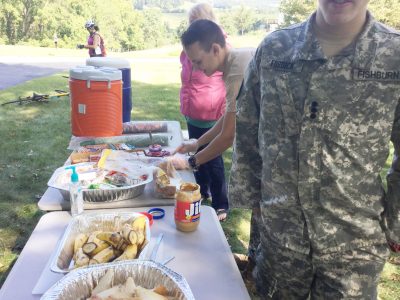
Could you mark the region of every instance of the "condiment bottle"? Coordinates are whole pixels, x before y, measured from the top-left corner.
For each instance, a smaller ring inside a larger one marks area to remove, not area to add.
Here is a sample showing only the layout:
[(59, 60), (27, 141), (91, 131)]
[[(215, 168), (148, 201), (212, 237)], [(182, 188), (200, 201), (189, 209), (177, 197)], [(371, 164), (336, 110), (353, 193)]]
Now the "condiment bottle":
[(75, 216), (81, 214), (83, 211), (83, 197), (81, 184), (80, 184), (78, 175), (76, 171), (75, 166), (69, 166), (71, 167), (67, 167), (67, 169), (72, 169), (71, 180), (69, 189), (70, 195), (71, 216)]
[(179, 189), (176, 193), (175, 198), (175, 209), (174, 211), (176, 228), (181, 231), (189, 232), (196, 230), (199, 224), (200, 220), (200, 212), (201, 202), (200, 185), (193, 183), (182, 183)]

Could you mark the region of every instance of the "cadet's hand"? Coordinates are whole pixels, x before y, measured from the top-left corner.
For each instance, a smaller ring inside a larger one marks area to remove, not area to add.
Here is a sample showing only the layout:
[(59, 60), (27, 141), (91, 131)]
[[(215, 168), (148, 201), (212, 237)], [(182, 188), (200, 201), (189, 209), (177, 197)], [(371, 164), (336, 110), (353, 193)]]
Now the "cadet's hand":
[(77, 47), (79, 49), (83, 49), (84, 47), (84, 45), (82, 44), (78, 44)]
[(397, 243), (391, 240), (388, 240), (388, 243), (390, 248), (393, 252), (400, 253), (400, 244)]
[(190, 152), (196, 152), (198, 148), (198, 144), (197, 139), (191, 139), (189, 140), (184, 142), (179, 146), (177, 147), (173, 153), (179, 153), (184, 154)]

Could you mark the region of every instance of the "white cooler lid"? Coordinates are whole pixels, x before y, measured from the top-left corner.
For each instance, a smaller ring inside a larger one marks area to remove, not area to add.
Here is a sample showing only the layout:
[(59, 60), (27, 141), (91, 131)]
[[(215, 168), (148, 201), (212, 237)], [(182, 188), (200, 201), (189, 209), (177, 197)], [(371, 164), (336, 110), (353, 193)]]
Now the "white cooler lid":
[(86, 59), (86, 65), (90, 66), (101, 67), (111, 67), (120, 69), (123, 68), (130, 68), (130, 62), (127, 60), (122, 58), (104, 57), (92, 57)]
[(81, 80), (105, 81), (122, 80), (122, 72), (118, 69), (114, 68), (104, 67), (96, 68), (92, 66), (79, 66), (72, 68), (69, 72), (70, 78)]

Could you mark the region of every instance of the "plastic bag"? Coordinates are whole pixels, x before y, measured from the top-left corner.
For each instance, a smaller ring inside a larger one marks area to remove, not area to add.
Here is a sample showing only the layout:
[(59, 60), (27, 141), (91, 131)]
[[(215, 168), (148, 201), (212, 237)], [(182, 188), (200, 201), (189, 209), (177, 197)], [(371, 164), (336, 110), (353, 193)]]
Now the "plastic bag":
[(102, 151), (101, 157), (98, 163), (99, 168), (105, 169), (111, 171), (117, 171), (126, 174), (130, 178), (140, 178), (144, 174), (152, 173), (151, 166), (141, 161), (136, 159), (135, 156), (128, 152), (123, 151), (106, 149)]
[(165, 160), (154, 169), (153, 177), (155, 182), (154, 189), (156, 196), (160, 198), (174, 198), (175, 194), (182, 182), (182, 179), (175, 169), (171, 161)]
[(167, 122), (139, 122), (135, 121), (133, 122), (127, 122), (123, 123), (123, 133), (146, 133), (153, 132), (151, 133), (163, 132), (167, 132), (168, 130), (168, 126)]

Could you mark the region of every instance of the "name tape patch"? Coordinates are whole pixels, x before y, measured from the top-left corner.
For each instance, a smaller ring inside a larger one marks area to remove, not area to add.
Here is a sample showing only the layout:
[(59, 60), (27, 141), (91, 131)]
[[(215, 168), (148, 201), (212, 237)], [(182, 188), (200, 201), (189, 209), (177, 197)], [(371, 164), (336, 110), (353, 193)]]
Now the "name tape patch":
[(285, 70), (289, 71), (294, 69), (294, 63), (292, 62), (282, 61), (272, 60), (270, 64), (270, 66), (274, 69)]
[(395, 71), (375, 70), (371, 70), (353, 69), (353, 78), (354, 80), (365, 81), (400, 81), (400, 71)]

